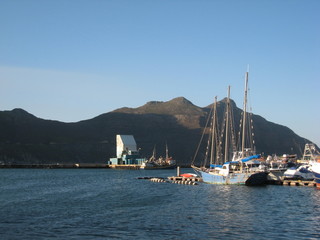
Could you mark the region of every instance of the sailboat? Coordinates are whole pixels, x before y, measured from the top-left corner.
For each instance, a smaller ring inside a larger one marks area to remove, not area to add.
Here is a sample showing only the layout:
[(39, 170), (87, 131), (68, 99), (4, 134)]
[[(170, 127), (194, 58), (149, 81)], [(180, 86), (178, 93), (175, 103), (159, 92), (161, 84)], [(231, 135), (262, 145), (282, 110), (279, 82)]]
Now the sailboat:
[(225, 153), (224, 164), (218, 164), (221, 159), (221, 145), (218, 138), (218, 123), (216, 111), (217, 107), (217, 97), (215, 100), (213, 108), (211, 130), (211, 137), (207, 149), (211, 147), (210, 160), (210, 166), (208, 169), (206, 166), (198, 167), (192, 164), (194, 170), (201, 175), (203, 182), (213, 184), (227, 184), (250, 185), (262, 185), (266, 183), (268, 174), (263, 166), (258, 160), (261, 156), (254, 153), (251, 148), (245, 147), (246, 140), (247, 110), (248, 74), (246, 71), (245, 80), (245, 88), (243, 112), (242, 127), (241, 150), (233, 152), (233, 156), (231, 160), (228, 161), (229, 144), (228, 140), (229, 136), (228, 126), (231, 121), (229, 113), (230, 111), (230, 86), (228, 89), (228, 96), (226, 106), (226, 135), (224, 139)]
[(156, 148), (154, 147), (152, 156), (149, 159), (142, 163), (140, 169), (146, 169), (144, 170), (151, 169), (172, 169), (176, 167), (176, 161), (171, 157), (169, 157), (168, 148), (167, 143), (166, 146), (166, 157), (164, 158), (162, 157), (156, 158)]

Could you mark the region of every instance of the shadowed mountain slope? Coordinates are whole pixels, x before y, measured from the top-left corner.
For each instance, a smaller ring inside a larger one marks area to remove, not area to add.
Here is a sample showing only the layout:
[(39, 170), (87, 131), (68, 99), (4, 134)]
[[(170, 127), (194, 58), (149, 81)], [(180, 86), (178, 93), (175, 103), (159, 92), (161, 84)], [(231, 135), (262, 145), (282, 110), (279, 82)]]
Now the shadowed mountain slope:
[[(138, 108), (123, 108), (103, 114), (91, 119), (74, 123), (69, 123), (40, 119), (21, 109), (0, 112), (0, 163), (19, 163), (23, 164), (34, 163), (104, 163), (111, 157), (115, 157), (116, 151), (115, 138), (116, 134), (128, 134), (134, 136), (143, 156), (148, 157), (152, 154), (152, 149), (156, 146), (158, 155), (165, 155), (165, 144), (168, 144), (170, 154), (177, 160), (178, 164), (190, 164), (200, 140), (211, 105), (202, 109), (196, 106), (182, 96), (166, 102), (150, 102)], [(297, 135), (287, 127), (272, 123), (257, 115), (253, 115), (256, 148), (258, 152), (266, 154), (275, 154), (293, 153), (302, 154), (304, 144), (309, 141)], [(231, 101), (234, 115), (235, 127), (239, 122), (242, 111)], [(222, 120), (225, 107), (225, 100), (218, 102), (218, 117)], [(204, 148), (200, 149), (204, 153)]]

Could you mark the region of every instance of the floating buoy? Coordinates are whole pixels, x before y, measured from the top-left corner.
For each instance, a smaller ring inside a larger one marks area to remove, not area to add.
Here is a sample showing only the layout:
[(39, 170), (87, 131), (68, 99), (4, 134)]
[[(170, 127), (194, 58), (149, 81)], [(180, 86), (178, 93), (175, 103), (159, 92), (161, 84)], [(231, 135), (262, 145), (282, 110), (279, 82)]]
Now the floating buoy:
[(178, 180), (174, 180), (170, 182), (176, 184), (192, 185), (199, 185), (195, 182), (190, 181), (184, 180), (186, 181)]
[(150, 181), (155, 182), (167, 182), (163, 179), (159, 178), (151, 178)]

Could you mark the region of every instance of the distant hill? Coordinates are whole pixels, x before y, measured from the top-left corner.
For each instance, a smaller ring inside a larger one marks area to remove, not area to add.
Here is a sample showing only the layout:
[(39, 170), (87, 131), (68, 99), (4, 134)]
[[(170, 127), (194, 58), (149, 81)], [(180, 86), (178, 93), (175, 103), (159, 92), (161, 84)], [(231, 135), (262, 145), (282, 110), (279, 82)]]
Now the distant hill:
[[(165, 144), (168, 144), (170, 154), (181, 164), (190, 164), (199, 142), (211, 106), (203, 108), (196, 106), (182, 96), (166, 102), (149, 102), (139, 108), (123, 108), (103, 114), (91, 119), (74, 123), (69, 123), (40, 119), (21, 109), (15, 109), (11, 111), (0, 111), (0, 163), (28, 164), (47, 163), (104, 163), (111, 157), (115, 157), (116, 151), (115, 138), (116, 134), (129, 134), (134, 136), (143, 156), (149, 157), (155, 145), (159, 155), (165, 155)], [(310, 141), (297, 135), (287, 127), (270, 122), (258, 115), (253, 115), (256, 149), (265, 154), (275, 154), (293, 153), (302, 154), (305, 143)], [(235, 123), (240, 121), (241, 111), (232, 100)], [(225, 99), (218, 103), (218, 115), (221, 120), (224, 112)]]

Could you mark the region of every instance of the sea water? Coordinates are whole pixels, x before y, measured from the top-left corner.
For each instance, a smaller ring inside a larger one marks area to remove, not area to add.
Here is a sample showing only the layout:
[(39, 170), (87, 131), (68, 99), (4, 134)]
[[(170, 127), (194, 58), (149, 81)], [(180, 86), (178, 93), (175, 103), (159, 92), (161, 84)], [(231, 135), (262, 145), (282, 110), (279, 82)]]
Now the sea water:
[[(195, 186), (166, 183), (157, 183), (136, 178), (145, 176), (166, 177), (176, 175), (175, 170), (124, 170), (102, 169), (0, 169), (0, 239), (7, 239), (320, 239), (320, 191), (313, 187), (273, 186), (256, 187), (212, 185), (203, 183)], [(183, 169), (182, 172), (192, 172), (192, 169)]]

